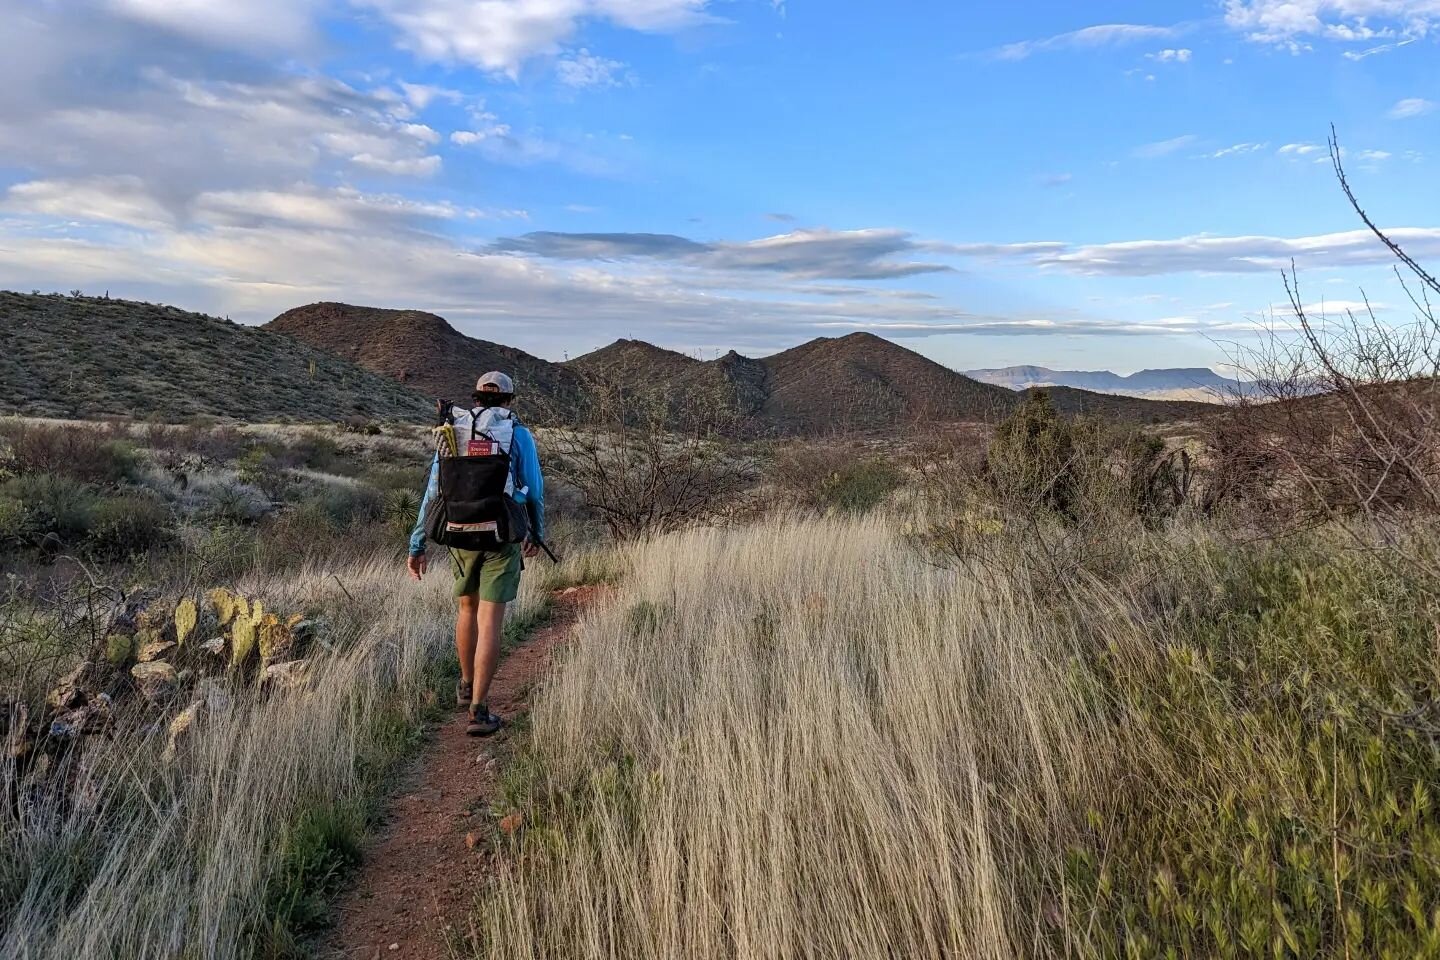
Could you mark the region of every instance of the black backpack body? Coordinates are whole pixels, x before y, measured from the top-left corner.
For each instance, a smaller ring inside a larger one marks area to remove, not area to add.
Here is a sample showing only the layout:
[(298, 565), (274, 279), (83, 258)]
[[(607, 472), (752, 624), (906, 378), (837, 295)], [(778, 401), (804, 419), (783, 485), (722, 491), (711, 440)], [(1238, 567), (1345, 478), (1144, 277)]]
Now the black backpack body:
[[(513, 423), (510, 448), (474, 428), (462, 454), (454, 434), (454, 408), (443, 400), (440, 405), (442, 422), (438, 428), (438, 481), (436, 494), (430, 501), (425, 520), (425, 530), (430, 539), (448, 548), (478, 551), (495, 551), (507, 545), (523, 542), (530, 535), (527, 511), (507, 490), (507, 483), (513, 488), (516, 465), (513, 450), (514, 429), (518, 429), (518, 420)], [(470, 454), (477, 440), (485, 452)], [(478, 411), (470, 411), (472, 425), (479, 419)]]

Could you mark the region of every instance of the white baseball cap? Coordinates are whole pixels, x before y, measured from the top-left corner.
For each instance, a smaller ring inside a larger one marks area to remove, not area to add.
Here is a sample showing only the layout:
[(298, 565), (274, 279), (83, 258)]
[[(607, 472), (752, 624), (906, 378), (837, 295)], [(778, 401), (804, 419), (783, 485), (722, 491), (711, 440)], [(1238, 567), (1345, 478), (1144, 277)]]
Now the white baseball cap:
[(476, 392), (484, 391), (487, 386), (493, 386), (499, 393), (514, 394), (514, 385), (512, 379), (504, 373), (497, 371), (491, 371), (481, 376), (476, 385)]

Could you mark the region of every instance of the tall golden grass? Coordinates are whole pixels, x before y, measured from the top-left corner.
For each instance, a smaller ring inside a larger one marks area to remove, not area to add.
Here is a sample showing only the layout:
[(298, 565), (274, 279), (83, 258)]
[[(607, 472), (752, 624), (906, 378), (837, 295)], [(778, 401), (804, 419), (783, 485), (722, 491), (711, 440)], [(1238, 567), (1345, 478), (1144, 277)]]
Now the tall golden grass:
[[(1045, 614), (1018, 583), (984, 583), (931, 565), (880, 519), (790, 521), (741, 530), (693, 530), (634, 551), (631, 573), (612, 602), (581, 625), (571, 653), (544, 689), (535, 708), (531, 782), (516, 788), (538, 798), (520, 853), (482, 901), (475, 925), (481, 954), (492, 957), (1012, 957), (1029, 951), (1045, 908), (1043, 868), (1036, 855), (1059, 850), (1073, 831), (1077, 804), (1105, 790), (1116, 760), (1114, 734), (1097, 715), (1085, 676), (1077, 674), (1074, 629)], [(1108, 625), (1130, 643), (1135, 628), (1118, 614)]]
[[(451, 650), (452, 605), (445, 576), (430, 577), (420, 588), (405, 579), (399, 562), (389, 555), (328, 564), (317, 561), (286, 577), (252, 574), (238, 586), (276, 610), (320, 609), (331, 622), (324, 635), (332, 649), (316, 651), (306, 687), (261, 695), (246, 683), (232, 686), (228, 710), (207, 712), (173, 756), (166, 756), (166, 728), (128, 731), (111, 742), (90, 742), (72, 757), (70, 805), (19, 796), (19, 819), (7, 817), (0, 835), (0, 878), (6, 883), (0, 957), (241, 958), (290, 950), (295, 900), (325, 893), (328, 847), (356, 848), (387, 770), (414, 749), (413, 737)], [(537, 586), (529, 585), (515, 612), (524, 614), (544, 599)]]
[(863, 519), (773, 519), (755, 527), (690, 530), (632, 548), (628, 573), (608, 603), (581, 622), (575, 642), (537, 698), (530, 749), (512, 769), (504, 804), (525, 816), (491, 887), (477, 897), (472, 929), (474, 955), (501, 960), (573, 957), (636, 960), (1089, 957), (1405, 957), (1440, 955), (1440, 825), (1431, 791), (1440, 774), (1434, 743), (1434, 589), (1379, 556), (1342, 551), (1340, 537), (1244, 546), (1211, 529), (1181, 524), (1161, 535), (1117, 519), (1103, 545), (1070, 535), (1047, 550), (1096, 551), (1057, 562), (1023, 526), (977, 525), (970, 536), (992, 542), (957, 570), (944, 568), (884, 516)]

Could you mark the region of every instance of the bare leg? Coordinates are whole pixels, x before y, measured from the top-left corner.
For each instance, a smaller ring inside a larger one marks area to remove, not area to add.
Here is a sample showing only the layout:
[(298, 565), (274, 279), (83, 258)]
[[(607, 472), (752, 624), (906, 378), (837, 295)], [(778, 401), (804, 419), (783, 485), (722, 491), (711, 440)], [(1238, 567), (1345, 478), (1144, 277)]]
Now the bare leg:
[(474, 675), (473, 668), (476, 658), (478, 597), (473, 594), (459, 597), (455, 631), (457, 653), (463, 684), (472, 685)]
[(506, 608), (506, 603), (476, 600), (477, 608), (474, 621), (479, 630), (474, 647), (474, 680), (472, 688), (472, 707), (484, 703), (499, 661), (502, 629)]

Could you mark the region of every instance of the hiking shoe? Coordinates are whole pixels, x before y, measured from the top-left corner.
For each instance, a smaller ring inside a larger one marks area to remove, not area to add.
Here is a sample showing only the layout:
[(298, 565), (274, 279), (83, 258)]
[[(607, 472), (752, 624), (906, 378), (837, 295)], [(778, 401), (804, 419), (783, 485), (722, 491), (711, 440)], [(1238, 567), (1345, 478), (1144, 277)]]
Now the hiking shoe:
[(480, 705), (470, 708), (469, 719), (465, 733), (470, 736), (482, 737), (491, 736), (500, 730), (503, 725), (503, 719), (490, 712), (486, 706)]
[(462, 680), (457, 682), (456, 695), (456, 707), (463, 708), (469, 706), (472, 698), (472, 685)]

